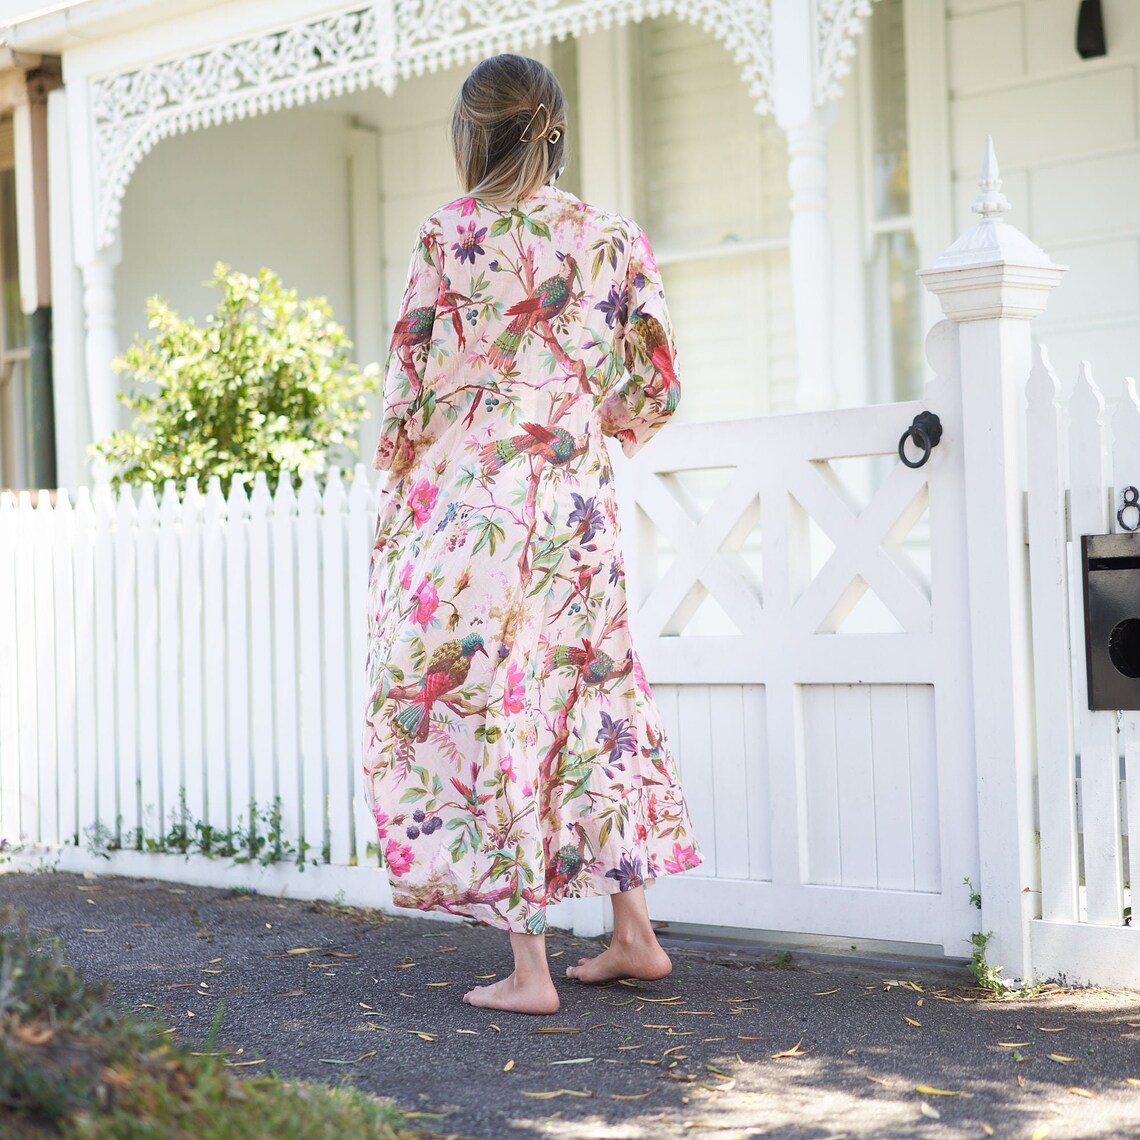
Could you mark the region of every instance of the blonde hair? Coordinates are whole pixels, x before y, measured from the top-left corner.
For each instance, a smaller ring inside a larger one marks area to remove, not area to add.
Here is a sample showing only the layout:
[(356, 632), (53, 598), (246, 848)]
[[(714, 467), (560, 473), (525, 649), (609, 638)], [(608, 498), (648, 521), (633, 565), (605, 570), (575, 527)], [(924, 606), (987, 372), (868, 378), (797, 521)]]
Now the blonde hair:
[(463, 83), (452, 111), (452, 143), (459, 181), (464, 191), (499, 207), (510, 206), (556, 178), (566, 162), (566, 100), (560, 85), (551, 71), (537, 60), (512, 54), (500, 54), (479, 62)]

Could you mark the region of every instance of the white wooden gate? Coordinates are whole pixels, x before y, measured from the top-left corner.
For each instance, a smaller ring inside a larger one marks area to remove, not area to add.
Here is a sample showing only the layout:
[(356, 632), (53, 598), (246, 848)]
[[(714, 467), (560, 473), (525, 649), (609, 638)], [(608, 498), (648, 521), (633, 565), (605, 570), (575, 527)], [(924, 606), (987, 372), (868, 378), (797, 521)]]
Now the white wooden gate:
[[(664, 713), (706, 862), (699, 871), (663, 881), (653, 890), (654, 917), (684, 922), (938, 944), (950, 955), (965, 955), (977, 920), (962, 879), (977, 876), (978, 857), (959, 400), (953, 376), (935, 381), (922, 402), (669, 428), (619, 473), (639, 651)], [(926, 465), (913, 471), (898, 461), (899, 437), (924, 407), (940, 415), (945, 434)], [(931, 344), (952, 352), (954, 328), (937, 328)]]

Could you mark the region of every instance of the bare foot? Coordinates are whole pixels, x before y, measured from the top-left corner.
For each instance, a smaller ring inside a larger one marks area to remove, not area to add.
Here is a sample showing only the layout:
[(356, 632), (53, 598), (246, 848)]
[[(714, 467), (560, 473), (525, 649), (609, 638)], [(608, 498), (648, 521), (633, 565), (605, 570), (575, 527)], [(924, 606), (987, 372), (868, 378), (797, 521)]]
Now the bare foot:
[(556, 990), (549, 978), (526, 982), (519, 981), (516, 972), (506, 978), (490, 985), (476, 987), (466, 993), (463, 998), (464, 1002), (476, 1007), (503, 1010), (518, 1013), (540, 1015), (557, 1013), (560, 1007), (560, 1001)]
[(568, 977), (588, 983), (597, 983), (619, 979), (657, 980), (668, 976), (672, 969), (672, 962), (655, 939), (651, 942), (641, 941), (632, 944), (614, 942), (597, 957), (580, 959), (578, 966), (568, 966), (566, 973)]

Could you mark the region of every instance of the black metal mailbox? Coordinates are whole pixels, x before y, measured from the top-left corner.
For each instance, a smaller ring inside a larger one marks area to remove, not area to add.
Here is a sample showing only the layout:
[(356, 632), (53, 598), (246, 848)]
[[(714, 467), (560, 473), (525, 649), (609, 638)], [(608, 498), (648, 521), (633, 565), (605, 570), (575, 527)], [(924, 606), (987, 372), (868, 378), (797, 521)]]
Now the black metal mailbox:
[(1093, 710), (1140, 709), (1140, 533), (1107, 535), (1087, 535), (1082, 537), (1082, 553), (1086, 656), (1089, 708)]

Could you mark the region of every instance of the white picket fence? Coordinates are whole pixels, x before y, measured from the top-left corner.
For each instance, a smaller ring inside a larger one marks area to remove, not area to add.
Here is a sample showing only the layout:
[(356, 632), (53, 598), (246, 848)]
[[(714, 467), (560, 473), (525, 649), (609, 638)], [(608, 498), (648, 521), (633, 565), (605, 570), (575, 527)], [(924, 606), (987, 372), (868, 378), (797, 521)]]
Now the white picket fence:
[(371, 484), (359, 467), (349, 486), (333, 471), (322, 494), (311, 478), (298, 491), (284, 478), (271, 496), (265, 477), (258, 476), (249, 495), (236, 479), (227, 498), (214, 478), (203, 497), (192, 482), (181, 498), (169, 484), (158, 500), (148, 484), (141, 492), (81, 489), (74, 506), (67, 496), (0, 495), (0, 836), (29, 846), (87, 848), (91, 826), (100, 823), (127, 850), (162, 836), (180, 811), (220, 832), (250, 821), (251, 800), (265, 811), (280, 797), (284, 842), (311, 860), (343, 866), (364, 864), (375, 832), (361, 800), (358, 757), (366, 628), (364, 606), (375, 506)]
[[(1041, 888), (1040, 918), (1031, 925), (1032, 958), (1038, 974), (1106, 984), (1135, 984), (1140, 973), (1140, 930), (1123, 924), (1133, 872), (1140, 871), (1140, 857), (1130, 858), (1140, 835), (1140, 712), (1089, 711), (1085, 665), (1080, 536), (1120, 531), (1116, 514), (1122, 488), (1140, 485), (1140, 406), (1133, 381), (1110, 415), (1086, 362), (1067, 400), (1043, 350), (1039, 350), (1027, 387), (1027, 510), (1034, 660)], [(1058, 662), (1071, 662), (1071, 669), (1058, 668)]]

